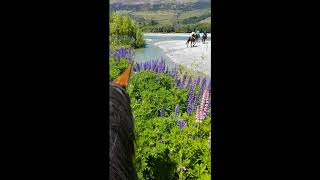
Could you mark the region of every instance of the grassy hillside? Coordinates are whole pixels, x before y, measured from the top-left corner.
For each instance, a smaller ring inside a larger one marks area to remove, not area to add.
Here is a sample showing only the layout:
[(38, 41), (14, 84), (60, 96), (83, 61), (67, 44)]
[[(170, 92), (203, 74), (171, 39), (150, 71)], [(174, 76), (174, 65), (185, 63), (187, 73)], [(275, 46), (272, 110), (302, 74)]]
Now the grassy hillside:
[(210, 23), (211, 25), (211, 17), (209, 17), (199, 22), (200, 23)]
[(205, 30), (209, 32), (211, 31), (211, 11), (210, 7), (211, 1), (209, 0), (144, 0), (111, 0), (110, 5), (110, 10), (118, 12), (127, 15), (138, 22), (139, 24), (143, 25), (143, 30), (146, 32), (190, 32), (196, 30)]
[(131, 5), (148, 4), (148, 3), (151, 4), (165, 4), (174, 3), (178, 4), (185, 3), (190, 3), (199, 2), (199, 0), (109, 0), (110, 4), (120, 3), (125, 4)]
[(162, 10), (158, 11), (141, 11), (129, 13), (134, 17), (132, 18), (138, 18), (136, 19), (143, 18), (145, 21), (145, 23), (151, 23), (151, 20), (153, 20), (158, 24), (163, 25), (170, 24), (174, 23), (177, 19), (177, 15), (176, 12), (168, 10)]
[(184, 20), (189, 19), (187, 18), (199, 17), (204, 15), (208, 15), (208, 18), (211, 14), (211, 12), (210, 8), (205, 8), (207, 9), (202, 9), (189, 11), (185, 11), (180, 14), (178, 18), (178, 20), (182, 22)]

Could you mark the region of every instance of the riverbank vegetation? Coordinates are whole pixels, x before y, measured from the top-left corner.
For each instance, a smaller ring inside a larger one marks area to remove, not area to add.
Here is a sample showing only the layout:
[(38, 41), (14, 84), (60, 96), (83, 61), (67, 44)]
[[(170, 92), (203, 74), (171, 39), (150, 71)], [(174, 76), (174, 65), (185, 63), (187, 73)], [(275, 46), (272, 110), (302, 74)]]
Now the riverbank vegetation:
[(188, 33), (197, 31), (197, 30), (201, 32), (201, 33), (205, 31), (210, 33), (211, 31), (211, 24), (209, 23), (199, 23), (195, 24), (190, 24), (182, 25), (176, 24), (178, 25), (172, 24), (173, 25), (168, 24), (164, 25), (158, 25), (160, 24), (153, 25), (149, 24), (144, 26), (143, 27), (144, 32), (159, 33), (173, 33), (171, 32), (180, 33)]
[(126, 15), (115, 13), (117, 12), (113, 12), (110, 14), (109, 25), (109, 35), (110, 49), (113, 50), (118, 49), (123, 47), (126, 48), (131, 48), (129, 47), (136, 48), (142, 47), (145, 45), (143, 31), (141, 25), (134, 20), (130, 18)]

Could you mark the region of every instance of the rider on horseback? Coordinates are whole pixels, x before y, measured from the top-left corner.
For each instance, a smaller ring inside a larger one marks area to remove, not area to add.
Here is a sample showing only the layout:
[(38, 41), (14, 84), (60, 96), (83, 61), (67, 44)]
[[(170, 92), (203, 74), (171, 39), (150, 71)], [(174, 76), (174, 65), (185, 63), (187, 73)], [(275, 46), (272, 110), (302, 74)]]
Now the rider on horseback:
[(194, 48), (195, 40), (195, 35), (193, 31), (191, 35), (188, 39), (186, 43), (188, 48), (189, 42), (191, 43), (191, 48), (193, 46)]
[(200, 35), (200, 31), (197, 31), (195, 37), (196, 37), (196, 41), (199, 42)]
[(207, 37), (207, 33), (208, 32), (204, 31), (202, 39), (202, 41), (204, 44)]

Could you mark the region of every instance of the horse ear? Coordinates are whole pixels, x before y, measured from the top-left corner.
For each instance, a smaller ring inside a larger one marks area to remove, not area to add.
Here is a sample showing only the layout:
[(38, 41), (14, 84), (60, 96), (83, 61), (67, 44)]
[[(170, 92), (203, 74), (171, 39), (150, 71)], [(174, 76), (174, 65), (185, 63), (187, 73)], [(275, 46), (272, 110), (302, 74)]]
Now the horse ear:
[(128, 86), (128, 84), (131, 73), (133, 62), (132, 60), (131, 62), (126, 70), (119, 76), (114, 80), (113, 79), (113, 83), (114, 83), (123, 87), (126, 89)]

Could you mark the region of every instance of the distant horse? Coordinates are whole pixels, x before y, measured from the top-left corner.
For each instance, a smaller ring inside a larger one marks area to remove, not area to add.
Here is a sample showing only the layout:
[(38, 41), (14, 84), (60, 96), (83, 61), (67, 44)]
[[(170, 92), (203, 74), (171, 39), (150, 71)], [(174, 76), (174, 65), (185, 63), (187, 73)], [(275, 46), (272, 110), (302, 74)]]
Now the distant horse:
[(189, 37), (186, 43), (188, 48), (189, 42), (191, 43), (191, 48), (193, 46), (194, 48), (195, 42), (195, 37), (193, 36)]
[(128, 81), (130, 76), (132, 64), (130, 64), (128, 68), (116, 79), (112, 82), (109, 83), (110, 96), (109, 105), (109, 179), (114, 180), (123, 179), (134, 180), (138, 179), (136, 170), (133, 162), (135, 150), (134, 149), (134, 143), (135, 139), (134, 134), (134, 119), (131, 110), (130, 104), (130, 100), (126, 89), (128, 85)]
[(205, 34), (204, 33), (202, 37), (202, 41), (205, 45), (205, 40), (207, 39), (207, 35)]

